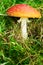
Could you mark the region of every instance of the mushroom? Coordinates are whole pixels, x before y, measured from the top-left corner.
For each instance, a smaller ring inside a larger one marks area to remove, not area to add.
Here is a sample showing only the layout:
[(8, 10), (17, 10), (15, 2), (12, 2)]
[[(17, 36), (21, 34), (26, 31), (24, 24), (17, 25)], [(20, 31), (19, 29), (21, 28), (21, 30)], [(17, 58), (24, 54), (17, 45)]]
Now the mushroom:
[(27, 19), (30, 18), (41, 18), (41, 15), (39, 11), (32, 7), (28, 5), (24, 4), (17, 4), (11, 7), (7, 10), (7, 13), (9, 16), (20, 17), (20, 21), (19, 19), (18, 22), (21, 22), (21, 33), (23, 38), (26, 39), (27, 39), (28, 36), (27, 31), (27, 22), (31, 22)]

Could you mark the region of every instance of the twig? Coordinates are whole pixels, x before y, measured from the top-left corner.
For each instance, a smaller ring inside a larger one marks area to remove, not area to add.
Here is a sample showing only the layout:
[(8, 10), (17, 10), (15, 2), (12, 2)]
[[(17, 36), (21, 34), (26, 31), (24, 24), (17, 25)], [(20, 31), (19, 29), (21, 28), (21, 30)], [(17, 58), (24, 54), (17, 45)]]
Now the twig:
[(21, 63), (29, 57), (28, 55), (27, 57), (19, 61), (16, 65), (19, 65), (17, 64)]

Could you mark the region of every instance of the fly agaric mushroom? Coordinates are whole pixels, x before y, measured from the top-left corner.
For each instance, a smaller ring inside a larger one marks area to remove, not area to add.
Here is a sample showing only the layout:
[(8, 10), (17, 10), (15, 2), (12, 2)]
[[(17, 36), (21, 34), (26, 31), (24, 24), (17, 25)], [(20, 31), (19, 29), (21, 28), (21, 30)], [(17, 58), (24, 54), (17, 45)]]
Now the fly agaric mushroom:
[(24, 4), (18, 4), (16, 5), (11, 7), (7, 10), (7, 14), (10, 16), (19, 17), (21, 17), (19, 21), (18, 19), (18, 22), (21, 22), (21, 33), (23, 38), (26, 39), (27, 39), (28, 34), (27, 33), (27, 22), (31, 22), (27, 19), (30, 18), (41, 18), (41, 15), (39, 11), (32, 7), (28, 5)]

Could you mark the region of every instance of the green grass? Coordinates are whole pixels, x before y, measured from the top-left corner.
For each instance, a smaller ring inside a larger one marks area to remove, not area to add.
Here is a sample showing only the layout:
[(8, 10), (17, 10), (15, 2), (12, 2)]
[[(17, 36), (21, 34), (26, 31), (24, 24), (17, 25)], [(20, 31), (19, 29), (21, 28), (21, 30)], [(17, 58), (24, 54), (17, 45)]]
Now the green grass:
[(19, 23), (16, 21), (20, 18), (12, 17), (4, 16), (0, 16), (0, 65), (3, 65), (1, 64), (6, 65), (43, 65), (43, 0), (0, 0), (0, 14), (5, 14), (7, 9), (11, 6), (17, 4), (21, 3), (24, 4), (22, 3), (30, 5), (38, 9), (41, 13), (42, 17), (39, 19), (29, 19), (33, 22), (28, 23), (27, 27), (28, 31), (28, 37), (26, 41), (23, 41), (22, 37), (21, 39), (21, 34), (20, 23)]

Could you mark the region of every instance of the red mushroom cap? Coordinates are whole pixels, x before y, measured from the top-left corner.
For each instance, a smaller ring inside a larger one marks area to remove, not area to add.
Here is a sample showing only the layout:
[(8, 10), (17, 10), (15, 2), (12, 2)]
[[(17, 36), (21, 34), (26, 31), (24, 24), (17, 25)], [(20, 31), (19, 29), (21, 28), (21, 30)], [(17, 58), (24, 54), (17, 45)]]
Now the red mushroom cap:
[(22, 18), (26, 17), (27, 19), (27, 17), (30, 18), (40, 18), (41, 16), (40, 12), (34, 8), (28, 5), (24, 4), (18, 4), (16, 5), (11, 7), (7, 10), (7, 14), (10, 16), (20, 17), (24, 17)]

